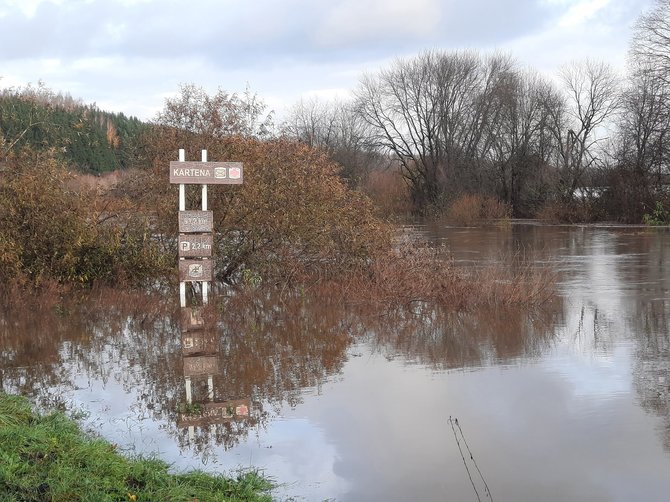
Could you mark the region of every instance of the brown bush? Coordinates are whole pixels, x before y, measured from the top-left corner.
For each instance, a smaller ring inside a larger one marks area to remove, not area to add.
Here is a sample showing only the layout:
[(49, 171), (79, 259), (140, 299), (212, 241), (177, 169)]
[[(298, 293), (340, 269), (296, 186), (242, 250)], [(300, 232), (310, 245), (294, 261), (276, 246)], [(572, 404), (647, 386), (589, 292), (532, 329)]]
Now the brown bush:
[(364, 192), (369, 195), (381, 214), (386, 215), (406, 215), (412, 212), (412, 205), (409, 187), (402, 177), (400, 172), (393, 170), (377, 170), (370, 172), (363, 187)]
[(495, 198), (479, 194), (467, 194), (461, 196), (454, 201), (449, 207), (446, 214), (446, 218), (454, 224), (462, 226), (473, 226), (498, 220), (505, 220), (511, 217), (511, 207)]
[(551, 269), (541, 270), (523, 267), (512, 270), (499, 265), (476, 269), (467, 269), (455, 266), (443, 249), (424, 246), (409, 242), (400, 245), (397, 249), (376, 257), (367, 269), (367, 273), (351, 276), (345, 288), (345, 296), (351, 301), (357, 303), (372, 303), (383, 307), (408, 306), (416, 302), (424, 302), (454, 310), (466, 310), (482, 306), (539, 306), (554, 297), (555, 274)]
[(595, 221), (599, 219), (593, 204), (587, 200), (561, 201), (555, 200), (547, 203), (538, 213), (536, 218), (543, 221), (556, 224), (561, 223), (586, 223)]
[(52, 152), (36, 152), (24, 150), (9, 157), (6, 170), (0, 176), (0, 276), (5, 286), (12, 280), (37, 286), (53, 281), (60, 283), (91, 284), (97, 280), (109, 283), (128, 282), (138, 284), (157, 275), (163, 270), (164, 258), (152, 241), (146, 220), (129, 213), (122, 218), (114, 218), (112, 214), (103, 212), (104, 206), (97, 192), (85, 189), (75, 191), (70, 188), (71, 176)]
[[(267, 140), (237, 136), (216, 137), (197, 135), (173, 128), (157, 128), (147, 144), (153, 169), (119, 187), (127, 195), (143, 205), (144, 210), (155, 215), (157, 233), (166, 237), (166, 249), (176, 254), (178, 188), (169, 184), (168, 168), (170, 161), (177, 160), (179, 147), (186, 149), (186, 159), (199, 159), (203, 148), (207, 148), (209, 160), (244, 162), (244, 184), (236, 186), (214, 186), (209, 189), (209, 207), (214, 214), (217, 278), (233, 282), (242, 279), (242, 272), (246, 270), (270, 280), (282, 280), (309, 272), (322, 276), (337, 273), (365, 262), (377, 249), (389, 246), (391, 229), (375, 215), (375, 209), (369, 198), (360, 192), (349, 189), (338, 175), (339, 168), (323, 154), (305, 145), (287, 139)], [(200, 208), (200, 189), (188, 189), (188, 208)]]

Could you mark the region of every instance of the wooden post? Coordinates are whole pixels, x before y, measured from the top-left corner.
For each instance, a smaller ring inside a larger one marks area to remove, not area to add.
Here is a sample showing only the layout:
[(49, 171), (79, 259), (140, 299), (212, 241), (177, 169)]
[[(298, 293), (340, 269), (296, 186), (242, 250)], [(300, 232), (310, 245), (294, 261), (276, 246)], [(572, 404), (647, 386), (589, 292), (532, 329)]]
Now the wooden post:
[(187, 400), (188, 405), (192, 404), (192, 391), (191, 378), (189, 377), (185, 377), (186, 401)]
[[(186, 210), (186, 203), (185, 184), (180, 182), (179, 187), (179, 210), (182, 211)], [(179, 162), (185, 162), (185, 149), (179, 149)]]
[[(208, 211), (207, 184), (202, 184), (202, 211)], [(203, 280), (202, 285), (202, 295), (203, 305), (208, 304), (208, 282)], [(207, 150), (203, 149), (201, 152), (201, 162), (207, 162)]]
[[(179, 211), (185, 211), (186, 207), (186, 201), (185, 184), (180, 182), (179, 187)], [(181, 308), (186, 308), (186, 283), (180, 280), (180, 304)], [(185, 149), (179, 149), (179, 162), (185, 162)], [(178, 258), (181, 260), (182, 258)]]
[[(202, 210), (205, 211), (208, 209), (207, 204), (208, 206), (207, 193), (207, 184), (203, 184), (202, 187)], [(207, 162), (207, 150), (202, 149), (201, 156), (202, 157), (201, 161), (203, 162)]]

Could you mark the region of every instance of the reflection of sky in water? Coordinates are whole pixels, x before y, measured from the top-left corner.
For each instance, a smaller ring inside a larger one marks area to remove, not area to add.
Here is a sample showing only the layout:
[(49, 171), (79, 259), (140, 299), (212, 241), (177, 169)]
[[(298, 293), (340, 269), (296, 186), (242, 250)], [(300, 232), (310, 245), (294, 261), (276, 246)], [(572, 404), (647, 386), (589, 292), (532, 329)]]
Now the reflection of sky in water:
[[(339, 495), (347, 491), (349, 483), (335, 473), (335, 465), (338, 460), (336, 448), (328, 439), (324, 431), (312, 420), (289, 408), (283, 410), (284, 416), (277, 416), (264, 428), (259, 427), (251, 431), (248, 440), (227, 451), (223, 447), (212, 445), (201, 455), (181, 448), (167, 432), (165, 424), (151, 420), (142, 408), (142, 397), (135, 392), (124, 388), (114, 376), (104, 383), (98, 380), (89, 380), (88, 375), (79, 375), (75, 380), (76, 390), (69, 392), (62, 397), (76, 409), (87, 410), (91, 415), (85, 422), (86, 428), (118, 444), (120, 450), (133, 454), (156, 455), (179, 469), (200, 469), (216, 472), (234, 472), (241, 468), (258, 468), (281, 484), (275, 492), (277, 496), (288, 497), (298, 493), (307, 500), (321, 499)], [(314, 395), (311, 399), (320, 399)]]
[[(400, 362), (387, 360), (379, 355), (368, 355), (365, 347), (358, 347), (365, 357), (352, 359), (345, 369), (346, 378), (324, 390), (328, 395), (327, 404), (307, 399), (297, 411), (319, 424), (337, 447), (336, 472), (353, 484), (357, 492), (342, 496), (341, 500), (432, 500), (436, 493), (450, 494), (454, 500), (471, 500), (473, 495), (447, 421), (448, 416), (457, 416), (495, 498), (502, 500), (553, 500), (549, 494), (555, 493), (557, 500), (629, 500), (634, 492), (643, 500), (665, 500), (654, 486), (647, 486), (648, 477), (659, 482), (660, 471), (668, 466), (667, 459), (652, 431), (651, 420), (636, 409), (626, 392), (607, 393), (603, 384), (611, 375), (608, 371), (595, 374), (607, 399), (599, 399), (594, 388), (590, 394), (574, 391), (580, 384), (565, 378), (566, 374), (575, 375), (571, 370), (561, 374), (540, 364), (522, 365), (516, 368), (488, 368), (478, 371), (438, 373), (427, 369), (409, 371)], [(647, 456), (639, 465), (631, 465), (631, 456), (637, 453)], [(639, 427), (651, 432), (640, 439)]]
[(579, 398), (588, 397), (596, 400), (613, 398), (622, 394), (630, 393), (632, 389), (631, 364), (633, 359), (631, 355), (632, 344), (624, 344), (613, 348), (611, 354), (575, 354), (571, 347), (565, 346), (557, 348), (555, 356), (544, 359), (541, 364), (549, 372), (557, 374), (571, 390), (574, 397)]
[(418, 365), (408, 366), (400, 359), (390, 361), (376, 349), (360, 342), (349, 351), (359, 356), (349, 358), (339, 377), (324, 383), (318, 393), (306, 388), (302, 403), (293, 409), (286, 406), (265, 427), (251, 431), (247, 440), (227, 451), (213, 445), (202, 457), (187, 450), (181, 451), (163, 423), (142, 419), (142, 397), (122, 386), (112, 374), (104, 383), (80, 374), (70, 398), (93, 414), (87, 425), (124, 448), (135, 444), (134, 453), (155, 453), (178, 469), (200, 468), (216, 472), (230, 472), (239, 467), (258, 467), (283, 484), (276, 493), (281, 496), (298, 495), (298, 500), (434, 500), (436, 494), (449, 494), (449, 500), (473, 500), (474, 495), (447, 420), (450, 416), (457, 417), (474, 455), (496, 500), (666, 501), (670, 462), (654, 431), (654, 418), (642, 413), (630, 397), (630, 346), (621, 344), (608, 353), (575, 354), (568, 340), (561, 338), (550, 352), (538, 362), (443, 372)]

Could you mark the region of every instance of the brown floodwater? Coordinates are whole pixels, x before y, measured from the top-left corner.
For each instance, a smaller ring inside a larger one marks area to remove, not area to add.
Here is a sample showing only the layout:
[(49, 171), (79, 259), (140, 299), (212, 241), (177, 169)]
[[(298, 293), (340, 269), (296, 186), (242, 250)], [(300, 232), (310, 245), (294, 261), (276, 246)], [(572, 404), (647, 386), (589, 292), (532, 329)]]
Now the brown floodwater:
[(63, 304), (49, 310), (27, 301), (0, 314), (0, 383), (5, 391), (26, 394), (43, 408), (61, 407), (85, 411), (84, 425), (130, 453), (154, 454), (172, 464), (175, 470), (200, 469), (217, 473), (256, 467), (281, 484), (274, 493), (279, 500), (341, 500), (666, 501), (670, 487), (670, 230), (635, 227), (597, 226), (544, 226), (525, 222), (502, 227), (452, 228), (439, 224), (406, 226), (408, 236), (445, 246), (459, 267), (496, 263), (506, 266), (553, 267), (558, 273), (557, 300), (537, 310), (491, 310), (468, 313), (441, 312), (417, 302), (404, 309), (364, 311), (358, 306), (343, 307), (309, 294), (259, 294), (243, 297), (220, 290), (211, 308), (200, 315), (179, 312), (178, 293), (141, 297), (100, 292), (83, 305)]

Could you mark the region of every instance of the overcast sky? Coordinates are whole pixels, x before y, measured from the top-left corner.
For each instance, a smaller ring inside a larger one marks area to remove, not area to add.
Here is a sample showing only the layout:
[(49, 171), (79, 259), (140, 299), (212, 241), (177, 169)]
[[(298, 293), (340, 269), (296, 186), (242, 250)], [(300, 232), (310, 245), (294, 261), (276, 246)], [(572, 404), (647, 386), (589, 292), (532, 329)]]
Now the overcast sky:
[(652, 0), (111, 0), (0, 0), (0, 88), (44, 81), (52, 90), (61, 91), (110, 111), (119, 111), (145, 119), (153, 118), (167, 96), (174, 95), (180, 83), (194, 83), (213, 93), (219, 86), (229, 91), (243, 91), (247, 85), (280, 115), (302, 97), (345, 95), (354, 88), (363, 72), (375, 72), (398, 57), (415, 55), (426, 49), (453, 49), (474, 48), (485, 52), (497, 49), (511, 53), (521, 64), (551, 75), (563, 63), (589, 56), (623, 68), (632, 27), (641, 12), (653, 5)]

